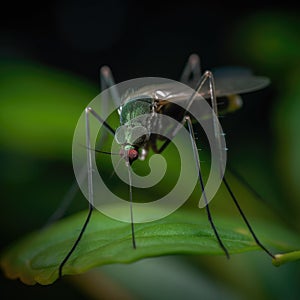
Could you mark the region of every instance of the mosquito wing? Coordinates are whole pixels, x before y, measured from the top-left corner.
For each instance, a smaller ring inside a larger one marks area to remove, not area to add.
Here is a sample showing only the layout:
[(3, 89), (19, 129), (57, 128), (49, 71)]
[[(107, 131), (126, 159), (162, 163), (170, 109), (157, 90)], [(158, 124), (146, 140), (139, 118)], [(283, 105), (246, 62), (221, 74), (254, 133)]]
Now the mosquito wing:
[(172, 83), (167, 83), (148, 85), (145, 86), (136, 90), (129, 90), (123, 95), (122, 100), (122, 106), (129, 101), (132, 101), (138, 99), (146, 98), (150, 98), (161, 102), (166, 101), (174, 102), (183, 101), (187, 101), (194, 91), (189, 87), (183, 84), (178, 82)]
[[(249, 69), (234, 67), (223, 67), (225, 68), (220, 68), (213, 71), (215, 82), (216, 96), (219, 97), (246, 93), (256, 91), (261, 89), (269, 85), (270, 81), (267, 77), (259, 76), (254, 76)], [(202, 91), (205, 93), (201, 95), (206, 97), (209, 93), (209, 91)]]
[[(213, 71), (215, 86), (216, 96), (221, 97), (246, 93), (256, 91), (262, 89), (270, 84), (269, 78), (261, 76), (254, 76), (252, 72), (249, 69), (236, 67), (226, 67), (222, 68), (219, 68)], [(191, 89), (184, 84), (164, 83), (166, 84), (150, 85), (134, 90), (127, 91), (127, 92), (122, 98), (122, 104), (137, 98), (146, 97), (154, 99), (164, 100), (173, 102), (182, 101), (186, 101), (191, 95)], [(206, 99), (210, 96), (208, 84), (204, 84), (202, 88), (198, 93)]]

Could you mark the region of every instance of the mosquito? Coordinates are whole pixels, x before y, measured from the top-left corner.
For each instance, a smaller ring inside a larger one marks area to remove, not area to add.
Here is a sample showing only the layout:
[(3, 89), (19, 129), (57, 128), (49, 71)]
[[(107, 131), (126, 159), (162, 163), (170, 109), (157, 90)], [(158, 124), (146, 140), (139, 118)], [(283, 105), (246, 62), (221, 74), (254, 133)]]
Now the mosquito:
[[(171, 134), (171, 138), (165, 139), (157, 134), (147, 134), (151, 128), (146, 128), (158, 122), (155, 116), (159, 114), (170, 116), (187, 128), (192, 142), (194, 160), (197, 170), (198, 182), (205, 200), (205, 186), (202, 174), (198, 150), (196, 146), (194, 129), (189, 110), (196, 98), (196, 95), (200, 95), (208, 101), (214, 113), (217, 117), (221, 114), (237, 110), (242, 104), (241, 94), (259, 90), (269, 85), (269, 79), (261, 76), (255, 76), (247, 69), (220, 69), (215, 72), (205, 71), (202, 75), (199, 56), (192, 53), (185, 66), (180, 81), (194, 89), (194, 94), (187, 99), (187, 107), (179, 109), (174, 103), (164, 99), (155, 99), (151, 97), (153, 90), (160, 88), (155, 86), (144, 87), (143, 95), (148, 93), (149, 97), (140, 97), (141, 91), (131, 92), (123, 100), (115, 88), (115, 82), (109, 67), (105, 66), (100, 69), (101, 89), (111, 88), (113, 100), (118, 107), (118, 112), (120, 120), (120, 126), (115, 130), (91, 107), (85, 108), (86, 130), (86, 137), (89, 205), (89, 211), (80, 233), (75, 242), (59, 266), (59, 279), (63, 273), (63, 268), (76, 248), (82, 237), (90, 220), (94, 207), (93, 203), (92, 168), (91, 163), (92, 151), (108, 154), (112, 153), (91, 149), (89, 121), (91, 117), (96, 118), (121, 146), (119, 154), (124, 161), (128, 170), (130, 214), (131, 225), (132, 247), (136, 250), (136, 244), (132, 203), (132, 191), (131, 166), (137, 159), (144, 160), (150, 149), (157, 154), (161, 154), (169, 145), (178, 132), (178, 128), (174, 128)], [(227, 180), (226, 176), (222, 176), (222, 180), (231, 198), (257, 245), (271, 257), (276, 258), (260, 241), (253, 230)], [(204, 203), (209, 223), (213, 231), (217, 241), (227, 258), (231, 257), (220, 236), (214, 223), (208, 203)], [(146, 124), (131, 124), (125, 132), (121, 130), (135, 118), (143, 114), (153, 114), (153, 118)], [(169, 97), (179, 99), (184, 96), (177, 91), (169, 89)], [(220, 131), (218, 124), (214, 125), (216, 143), (221, 143), (218, 139)], [(158, 142), (163, 143), (158, 146)]]

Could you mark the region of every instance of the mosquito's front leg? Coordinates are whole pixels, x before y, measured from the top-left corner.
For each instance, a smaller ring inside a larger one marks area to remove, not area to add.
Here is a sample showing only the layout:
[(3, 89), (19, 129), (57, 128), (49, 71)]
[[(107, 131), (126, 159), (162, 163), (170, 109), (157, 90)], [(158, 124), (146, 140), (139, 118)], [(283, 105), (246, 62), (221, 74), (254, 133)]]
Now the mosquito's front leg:
[[(115, 83), (111, 70), (108, 66), (102, 66), (100, 69), (100, 81), (101, 91), (102, 93), (105, 89), (110, 88), (110, 92), (115, 106), (120, 108), (121, 103), (121, 99), (118, 91), (115, 85)], [(107, 106), (109, 103), (105, 97), (107, 97), (107, 93), (106, 95), (105, 93), (101, 96), (104, 97), (101, 102), (102, 106), (101, 111), (106, 114), (108, 112), (108, 108)]]
[(58, 274), (59, 272), (59, 278), (61, 278), (63, 269), (64, 266), (71, 256), (75, 250), (83, 235), (90, 220), (94, 206), (93, 205), (94, 201), (93, 186), (93, 181), (92, 158), (92, 151), (90, 137), (90, 116), (95, 117), (107, 130), (107, 131), (113, 135), (115, 134), (115, 132), (108, 123), (101, 118), (90, 106), (85, 109), (86, 144), (87, 156), (87, 165), (88, 187), (88, 191), (89, 211), (87, 217), (77, 238), (72, 247), (67, 254), (61, 263), (59, 267)]
[(193, 88), (195, 88), (195, 86), (198, 82), (201, 76), (200, 58), (199, 57), (197, 54), (192, 54), (188, 59), (181, 76), (180, 79), (180, 81), (188, 85)]
[[(65, 213), (67, 209), (70, 205), (79, 189), (78, 184), (76, 180), (74, 180), (73, 184), (68, 190), (65, 195), (60, 205), (50, 217), (44, 226), (46, 227), (62, 217)], [(115, 86), (115, 82), (111, 71), (108, 66), (104, 66), (100, 68), (100, 86), (102, 91), (108, 88), (111, 88), (111, 93), (114, 104), (117, 107), (119, 107), (121, 103), (119, 94)], [(108, 111), (109, 107), (108, 106), (110, 102), (104, 97), (107, 97), (107, 93), (103, 93), (103, 98), (101, 102), (101, 112), (106, 115)], [(114, 135), (114, 131), (100, 116), (93, 112), (92, 112), (97, 119), (101, 122), (110, 133)], [(82, 182), (85, 178), (86, 174), (81, 174)]]

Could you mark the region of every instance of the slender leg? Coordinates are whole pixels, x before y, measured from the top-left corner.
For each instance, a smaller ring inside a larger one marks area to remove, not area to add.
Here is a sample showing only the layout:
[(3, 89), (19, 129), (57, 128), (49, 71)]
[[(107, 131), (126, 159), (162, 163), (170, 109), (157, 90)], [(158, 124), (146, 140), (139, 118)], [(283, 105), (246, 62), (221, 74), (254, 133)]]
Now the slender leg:
[[(119, 107), (121, 104), (121, 99), (118, 91), (116, 87), (115, 88), (115, 83), (111, 70), (108, 66), (102, 66), (100, 69), (100, 79), (101, 91), (103, 91), (107, 88), (111, 88), (110, 93), (111, 91), (112, 98), (115, 104), (115, 106)], [(102, 101), (102, 105), (104, 105), (105, 106), (101, 108), (104, 109), (104, 112), (107, 112), (105, 105), (105, 104), (109, 103), (106, 101)]]
[[(203, 89), (204, 84), (208, 81), (209, 85), (209, 92), (211, 103), (212, 110), (212, 114), (214, 113), (216, 117), (219, 117), (218, 112), (217, 102), (215, 90), (215, 86), (214, 79), (213, 75), (211, 71), (205, 71), (198, 84), (197, 89), (196, 88), (197, 93), (200, 93), (201, 89)], [(224, 162), (225, 158), (224, 157), (224, 153), (227, 149), (222, 147), (221, 139), (221, 135), (224, 135), (221, 132), (220, 124), (214, 116), (212, 117), (214, 133), (215, 141), (217, 148), (219, 151), (220, 162), (219, 166), (220, 170), (220, 174), (224, 173), (222, 169), (225, 164)]]
[[(64, 266), (76, 248), (78, 244), (82, 237), (91, 217), (93, 209), (93, 188), (92, 183), (91, 150), (90, 144), (89, 131), (89, 115), (90, 113), (106, 128), (108, 132), (114, 136), (115, 130), (107, 123), (91, 108), (86, 108), (86, 133), (87, 139), (86, 144), (87, 150), (88, 172), (89, 199), (89, 211), (86, 219), (79, 235), (73, 246), (66, 256), (62, 262), (59, 267), (59, 279), (62, 275), (62, 271)], [(100, 76), (101, 92), (107, 88), (111, 88), (112, 99), (117, 107), (119, 107), (121, 103), (119, 94), (117, 90), (114, 86), (115, 84), (110, 68), (106, 66), (102, 66), (100, 70)], [(51, 217), (48, 222), (52, 221), (58, 217), (62, 215), (71, 202), (78, 189), (77, 183), (74, 183), (71, 188), (66, 195), (64, 199), (63, 204)], [(107, 112), (108, 108), (109, 101), (107, 99), (103, 99), (101, 108), (103, 112)], [(107, 95), (106, 93), (103, 95)]]
[(238, 210), (243, 219), (251, 234), (257, 245), (262, 249), (270, 256), (274, 259), (275, 259), (275, 256), (260, 242), (253, 230), (250, 224), (240, 206), (227, 181), (225, 177), (223, 177), (223, 181), (228, 191)]
[[(107, 113), (112, 109), (110, 108), (120, 107), (121, 103), (121, 101), (119, 93), (115, 85), (115, 83), (111, 70), (108, 66), (102, 66), (100, 69), (100, 86), (102, 94), (101, 95), (101, 106), (99, 107), (102, 115), (107, 115)], [(102, 138), (98, 141), (100, 145), (101, 144), (107, 139), (107, 134), (108, 133), (104, 132), (101, 137)], [(105, 92), (102, 92), (106, 90), (106, 89), (110, 89)]]
[(79, 235), (71, 248), (61, 263), (59, 267), (59, 278), (63, 277), (62, 276), (63, 267), (69, 259), (79, 243), (83, 235), (90, 220), (94, 206), (93, 207), (94, 199), (93, 191), (92, 170), (92, 151), (90, 143), (90, 125), (89, 119), (91, 114), (106, 128), (108, 132), (114, 135), (115, 131), (110, 127), (110, 125), (105, 122), (92, 108), (88, 107), (85, 111), (86, 121), (86, 139), (87, 159), (88, 193), (89, 207), (89, 211), (86, 219), (81, 230)]
[[(47, 227), (63, 216), (68, 208), (72, 202), (79, 189), (78, 184), (75, 179), (72, 185), (65, 194), (61, 203), (59, 206), (50, 217), (46, 223), (44, 227)], [(107, 88), (111, 88), (112, 98), (116, 106), (120, 106), (121, 103), (119, 94), (116, 88), (114, 87), (115, 83), (111, 70), (108, 66), (104, 66), (100, 68), (100, 87), (102, 92)], [(114, 135), (114, 130), (103, 120), (97, 115), (96, 117), (105, 127), (110, 133)], [(104, 99), (100, 102), (102, 106), (100, 110), (106, 113), (108, 110), (108, 101)], [(85, 174), (83, 174), (82, 179), (83, 181), (85, 178)], [(103, 94), (106, 95), (108, 94)]]
[(219, 235), (217, 230), (214, 224), (210, 211), (204, 187), (204, 184), (201, 171), (201, 167), (200, 163), (199, 154), (198, 150), (196, 146), (194, 131), (193, 129), (191, 120), (189, 116), (186, 116), (185, 119), (188, 126), (188, 129), (190, 134), (191, 142), (193, 150), (193, 154), (197, 169), (199, 182), (201, 187), (205, 202), (205, 206), (209, 222), (212, 228), (220, 246), (224, 252), (227, 258), (229, 258), (229, 254)]
[(133, 249), (136, 249), (135, 233), (134, 226), (133, 209), (132, 189), (132, 183), (131, 168), (129, 164), (128, 163), (128, 168), (129, 186), (129, 190), (130, 208), (131, 225), (132, 241)]
[[(108, 66), (104, 66), (100, 68), (101, 91), (105, 90), (106, 88), (110, 88), (110, 90), (115, 106), (120, 107), (121, 105), (121, 99), (118, 91), (116, 87), (115, 86), (115, 82), (111, 71), (109, 67)], [(128, 173), (130, 185), (129, 195), (130, 199), (130, 204), (131, 224), (132, 238), (133, 248), (136, 249), (135, 235), (134, 230), (133, 214), (132, 203), (132, 193), (131, 174), (131, 170), (129, 165), (128, 167)], [(104, 120), (103, 120), (92, 110), (90, 110), (90, 111), (114, 136), (115, 132)], [(108, 96), (109, 95), (105, 93), (101, 96), (104, 97), (102, 103), (102, 108), (101, 108), (104, 113), (106, 113), (108, 109), (107, 105), (109, 105), (109, 102), (107, 98), (104, 98)], [(120, 113), (119, 109), (118, 112)]]
[(75, 250), (81, 239), (90, 220), (92, 214), (93, 208), (93, 206), (90, 202), (89, 206), (89, 210), (88, 215), (84, 223), (80, 233), (72, 247), (64, 259), (61, 263), (59, 267), (59, 278), (61, 278), (63, 274), (62, 273), (63, 268), (66, 263), (69, 259), (72, 254)]
[[(250, 224), (242, 210), (236, 198), (225, 177), (223, 175), (222, 180), (230, 196), (239, 212), (243, 219), (246, 225), (257, 245), (263, 250), (270, 256), (275, 259), (275, 256), (268, 250), (266, 248), (259, 240), (253, 230)], [(218, 117), (218, 113), (217, 104), (215, 93), (215, 86), (213, 76), (211, 72), (207, 70), (204, 74), (209, 81), (209, 88), (212, 108), (216, 116)], [(228, 150), (226, 149), (222, 149), (221, 146), (221, 138), (220, 140), (221, 133), (219, 125), (219, 124), (213, 117), (213, 124), (214, 128), (215, 140), (217, 144), (219, 150), (219, 154), (221, 158), (222, 161), (223, 157), (224, 150)], [(220, 174), (224, 173), (223, 172), (222, 168), (222, 164), (220, 164)], [(202, 84), (200, 87), (201, 88)]]
[[(199, 183), (204, 197), (205, 205), (206, 210), (209, 222), (212, 228), (217, 239), (219, 245), (224, 252), (227, 258), (229, 258), (229, 254), (228, 251), (222, 241), (214, 224), (211, 214), (207, 199), (202, 175), (198, 149), (197, 150), (195, 139), (194, 131), (192, 125), (192, 123), (189, 116), (185, 116), (181, 123), (183, 126), (187, 123), (193, 149), (193, 154), (196, 165), (198, 176)], [(174, 131), (172, 135), (172, 138), (166, 141), (157, 152), (158, 153), (162, 153), (164, 149), (165, 150), (176, 134), (178, 132), (177, 127)]]
[(191, 54), (187, 62), (180, 78), (180, 81), (194, 88), (198, 82), (201, 76), (200, 59), (198, 55), (196, 54)]
[[(211, 97), (211, 101), (213, 106), (213, 111), (216, 112), (216, 116), (218, 116), (217, 108), (217, 104), (215, 94), (214, 82), (212, 73), (210, 71), (206, 71), (201, 77), (198, 83), (194, 92), (191, 96), (187, 103), (187, 105), (185, 109), (184, 116), (181, 122), (174, 130), (171, 135), (170, 139), (165, 141), (165, 142), (158, 151), (158, 153), (161, 153), (168, 145), (176, 135), (179, 130), (181, 127), (185, 122), (185, 118), (189, 111), (192, 105), (196, 98), (200, 93), (201, 89), (203, 89), (203, 86), (208, 79), (209, 81), (209, 88)], [(220, 151), (222, 149), (221, 148), (220, 130), (218, 122), (216, 122), (215, 118), (213, 118), (213, 122), (215, 139), (219, 146)], [(221, 151), (220, 152), (220, 156), (222, 160), (223, 155), (223, 151)]]
[[(185, 123), (186, 116), (192, 104), (195, 99), (195, 95), (200, 92), (206, 82), (208, 81), (209, 87), (209, 92), (211, 103), (213, 113), (218, 117), (218, 112), (214, 80), (212, 72), (206, 71), (201, 77), (194, 93), (189, 100), (185, 113), (184, 118), (181, 124)], [(242, 210), (227, 181), (226, 180), (225, 176), (221, 178), (223, 182), (230, 195), (230, 196), (242, 217), (251, 234), (258, 246), (274, 259), (274, 255), (264, 247), (255, 234), (250, 224)], [(221, 145), (221, 134), (220, 125), (214, 117), (212, 119), (213, 121), (215, 140), (218, 150), (219, 148), (220, 164), (220, 174), (224, 173), (223, 172), (222, 168), (224, 160), (224, 153), (227, 149), (223, 149)], [(170, 140), (165, 141), (165, 142), (158, 151), (159, 154), (168, 146), (172, 139), (177, 133), (180, 127), (179, 126), (175, 128)], [(221, 241), (215, 229), (214, 225), (211, 225), (214, 231), (221, 247), (224, 251), (228, 258), (228, 253)], [(206, 205), (209, 218), (211, 218), (209, 210), (208, 205)], [(199, 180), (202, 188), (201, 180), (202, 176), (199, 174)], [(202, 171), (198, 167), (199, 172)], [(200, 161), (198, 165), (200, 166)]]
[[(86, 117), (89, 118), (87, 117), (90, 112), (102, 125), (106, 128), (108, 132), (114, 136), (115, 134), (115, 130), (104, 120), (90, 107), (86, 108)], [(86, 125), (89, 126), (89, 125), (90, 124)]]

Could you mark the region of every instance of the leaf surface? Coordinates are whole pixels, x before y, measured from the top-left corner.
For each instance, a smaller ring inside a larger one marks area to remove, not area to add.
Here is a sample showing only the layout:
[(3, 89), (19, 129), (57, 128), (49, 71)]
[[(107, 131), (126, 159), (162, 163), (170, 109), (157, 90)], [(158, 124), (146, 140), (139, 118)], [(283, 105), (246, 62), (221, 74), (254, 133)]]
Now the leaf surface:
[[(205, 214), (198, 210), (194, 211), (181, 209), (167, 217), (155, 222), (135, 224), (137, 249), (133, 249), (132, 245), (130, 224), (110, 219), (97, 211), (93, 213), (91, 220), (83, 237), (78, 246), (63, 269), (63, 274), (78, 274), (98, 266), (114, 263), (129, 263), (143, 258), (175, 254), (224, 255), (217, 242), (213, 232), (209, 225)], [(32, 233), (13, 245), (2, 254), (1, 265), (7, 277), (14, 279), (19, 278), (23, 282), (30, 285), (37, 283), (45, 285), (53, 283), (58, 277), (58, 267), (72, 246), (79, 233), (87, 212), (84, 211), (60, 221), (48, 228)], [(259, 249), (246, 229), (240, 219), (227, 218), (215, 216), (219, 234), (231, 254), (255, 250)], [(300, 245), (300, 239), (293, 233), (271, 224), (257, 222), (255, 227), (258, 235), (267, 246), (272, 246), (284, 251), (291, 250)], [(272, 234), (276, 230), (276, 235)]]

